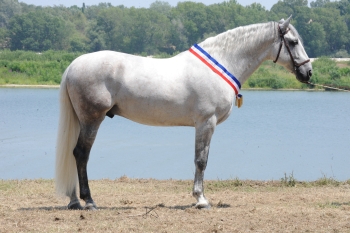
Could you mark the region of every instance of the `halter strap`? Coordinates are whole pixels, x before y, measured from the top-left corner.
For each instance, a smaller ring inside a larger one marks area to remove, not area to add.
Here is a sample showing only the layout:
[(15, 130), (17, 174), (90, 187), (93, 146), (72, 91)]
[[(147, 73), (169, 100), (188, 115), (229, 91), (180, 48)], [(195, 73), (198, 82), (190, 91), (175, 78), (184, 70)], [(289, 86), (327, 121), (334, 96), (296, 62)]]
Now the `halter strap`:
[(280, 54), (283, 44), (285, 44), (285, 48), (286, 47), (289, 54), (290, 58), (293, 63), (295, 69), (311, 61), (309, 60), (311, 59), (305, 60), (306, 61), (300, 63), (296, 62), (293, 56), (289, 46), (284, 36), (290, 31), (289, 27), (285, 32), (282, 32), (282, 30), (278, 24), (279, 36), (281, 40), (278, 53), (276, 59), (272, 62), (276, 63), (280, 55)]

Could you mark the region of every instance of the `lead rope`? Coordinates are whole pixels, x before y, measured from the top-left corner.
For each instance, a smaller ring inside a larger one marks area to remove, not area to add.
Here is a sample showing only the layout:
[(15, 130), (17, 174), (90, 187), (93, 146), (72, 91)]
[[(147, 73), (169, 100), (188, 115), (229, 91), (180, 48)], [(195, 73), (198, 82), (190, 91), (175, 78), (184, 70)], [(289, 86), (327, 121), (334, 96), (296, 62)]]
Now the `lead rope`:
[(339, 88), (337, 88), (329, 86), (319, 84), (315, 84), (308, 81), (309, 82), (302, 82), (304, 83), (316, 86), (319, 86), (325, 88), (336, 90), (348, 92), (350, 92), (350, 90)]

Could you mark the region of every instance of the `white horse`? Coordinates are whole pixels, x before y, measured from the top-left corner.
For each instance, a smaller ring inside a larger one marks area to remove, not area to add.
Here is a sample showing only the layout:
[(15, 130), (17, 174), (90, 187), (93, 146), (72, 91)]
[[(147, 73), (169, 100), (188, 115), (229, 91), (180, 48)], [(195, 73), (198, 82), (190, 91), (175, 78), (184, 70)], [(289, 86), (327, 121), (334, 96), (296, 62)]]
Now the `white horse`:
[(156, 126), (195, 126), (195, 173), (193, 191), (193, 196), (197, 199), (196, 208), (206, 208), (210, 206), (204, 195), (203, 181), (208, 155), (211, 138), (217, 125), (225, 120), (231, 113), (235, 100), (240, 98), (239, 88), (258, 67), (264, 60), (274, 60), (295, 74), (298, 81), (307, 82), (312, 74), (312, 66), (302, 44), (300, 36), (290, 22), (291, 16), (286, 20), (257, 24), (236, 28), (207, 39), (189, 50), (169, 59), (157, 59), (147, 58), (111, 51), (101, 51), (80, 56), (72, 62), (63, 74), (60, 91), (60, 115), (56, 157), (56, 189), (58, 193), (64, 194), (70, 197), (69, 209), (83, 209), (77, 196), (76, 188), (79, 182), (80, 198), (86, 202), (84, 209), (97, 209), (90, 193), (86, 168), (90, 152), (100, 125), (106, 116), (112, 117), (118, 115), (139, 123)]

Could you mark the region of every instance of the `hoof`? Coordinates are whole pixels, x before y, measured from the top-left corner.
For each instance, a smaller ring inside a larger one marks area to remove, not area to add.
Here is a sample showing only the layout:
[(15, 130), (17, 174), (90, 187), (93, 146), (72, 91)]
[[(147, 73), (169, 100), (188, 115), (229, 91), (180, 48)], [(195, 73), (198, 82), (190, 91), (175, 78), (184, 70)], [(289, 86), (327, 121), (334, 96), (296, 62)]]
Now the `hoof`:
[(204, 196), (203, 194), (199, 195), (193, 195), (196, 197), (197, 201), (196, 206), (195, 204), (195, 208), (200, 209), (210, 209), (211, 206), (210, 205), (208, 201)]
[(197, 203), (195, 206), (195, 208), (200, 209), (205, 209), (209, 210), (211, 207), (209, 203)]
[(95, 204), (96, 203), (88, 203), (84, 206), (84, 210), (89, 210), (93, 211), (98, 210)]
[(80, 203), (79, 201), (74, 201), (76, 202), (70, 202), (68, 205), (68, 209), (71, 210), (82, 210), (83, 208)]

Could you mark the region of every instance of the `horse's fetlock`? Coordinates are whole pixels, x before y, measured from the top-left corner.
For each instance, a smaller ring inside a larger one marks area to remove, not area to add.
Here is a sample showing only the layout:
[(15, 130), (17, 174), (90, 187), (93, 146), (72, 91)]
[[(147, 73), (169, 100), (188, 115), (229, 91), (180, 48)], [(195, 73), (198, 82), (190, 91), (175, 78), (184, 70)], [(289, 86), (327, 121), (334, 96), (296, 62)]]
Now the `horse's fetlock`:
[(199, 190), (193, 190), (192, 195), (197, 198), (201, 196), (202, 194), (203, 193)]
[(75, 201), (71, 201), (68, 205), (68, 209), (73, 210), (79, 210), (83, 209), (83, 208), (80, 203), (79, 200), (73, 200)]
[(94, 203), (94, 202), (90, 194), (90, 192), (87, 193), (81, 194), (80, 193), (80, 198), (86, 202), (87, 203)]

